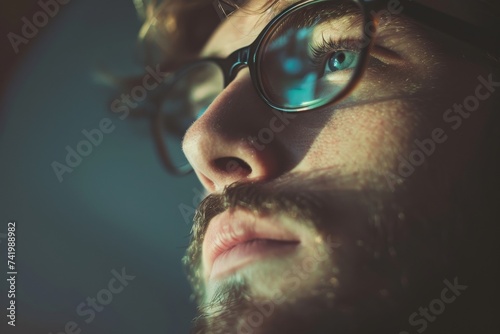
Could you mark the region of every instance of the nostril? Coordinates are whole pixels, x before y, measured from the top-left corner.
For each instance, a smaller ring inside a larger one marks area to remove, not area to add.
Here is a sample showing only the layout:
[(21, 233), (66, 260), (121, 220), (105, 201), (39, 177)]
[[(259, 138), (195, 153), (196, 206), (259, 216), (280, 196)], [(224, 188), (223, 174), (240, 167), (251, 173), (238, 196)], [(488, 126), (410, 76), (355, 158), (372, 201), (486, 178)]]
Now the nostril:
[(234, 157), (226, 157), (224, 158), (219, 158), (214, 161), (214, 165), (219, 172), (226, 174), (231, 174), (248, 175), (252, 172), (252, 168), (246, 162), (241, 159)]

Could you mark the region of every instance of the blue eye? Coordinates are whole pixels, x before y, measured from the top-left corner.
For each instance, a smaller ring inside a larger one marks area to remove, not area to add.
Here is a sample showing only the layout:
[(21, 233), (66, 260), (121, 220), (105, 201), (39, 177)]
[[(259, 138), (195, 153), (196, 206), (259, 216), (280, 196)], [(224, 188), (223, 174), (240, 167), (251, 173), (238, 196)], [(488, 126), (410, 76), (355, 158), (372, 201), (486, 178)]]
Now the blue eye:
[(359, 52), (351, 51), (344, 50), (342, 51), (338, 51), (332, 54), (328, 60), (326, 64), (325, 72), (335, 72), (348, 69), (353, 68), (357, 65), (359, 56)]

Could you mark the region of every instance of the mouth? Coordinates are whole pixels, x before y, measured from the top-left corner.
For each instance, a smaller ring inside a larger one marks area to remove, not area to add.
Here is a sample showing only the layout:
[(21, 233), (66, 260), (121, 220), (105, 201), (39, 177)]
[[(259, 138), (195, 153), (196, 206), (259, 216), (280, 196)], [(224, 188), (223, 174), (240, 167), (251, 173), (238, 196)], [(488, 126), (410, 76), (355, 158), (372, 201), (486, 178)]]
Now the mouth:
[(203, 263), (205, 280), (213, 281), (222, 279), (259, 260), (265, 260), (273, 257), (286, 255), (297, 250), (300, 243), (300, 238), (286, 227), (277, 217), (257, 216), (245, 211), (238, 210), (233, 212), (225, 212), (214, 217), (211, 221), (207, 229), (203, 243)]

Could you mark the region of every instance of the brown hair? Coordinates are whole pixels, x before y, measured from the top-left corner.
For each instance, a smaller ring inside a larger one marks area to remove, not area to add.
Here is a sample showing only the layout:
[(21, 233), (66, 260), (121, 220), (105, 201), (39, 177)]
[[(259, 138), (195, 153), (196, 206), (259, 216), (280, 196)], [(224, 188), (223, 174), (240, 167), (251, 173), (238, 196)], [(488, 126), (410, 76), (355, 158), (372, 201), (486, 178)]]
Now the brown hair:
[[(163, 54), (164, 60), (173, 65), (180, 62), (196, 57), (200, 50), (221, 21), (221, 14), (228, 15), (233, 11), (241, 8), (242, 0), (162, 0), (158, 1), (152, 0), (143, 8), (138, 9), (142, 15), (144, 22), (139, 34), (139, 40), (148, 47), (159, 48)], [(265, 10), (282, 0), (271, 0), (260, 9)]]
[(194, 57), (198, 52), (220, 21), (210, 1), (204, 0), (191, 0), (187, 1), (169, 0), (157, 1), (153, 0), (143, 7), (137, 9), (144, 20), (143, 25), (139, 33), (139, 41), (148, 58), (153, 53), (160, 53), (163, 59), (156, 59), (151, 62), (166, 61), (173, 65), (184, 59)]

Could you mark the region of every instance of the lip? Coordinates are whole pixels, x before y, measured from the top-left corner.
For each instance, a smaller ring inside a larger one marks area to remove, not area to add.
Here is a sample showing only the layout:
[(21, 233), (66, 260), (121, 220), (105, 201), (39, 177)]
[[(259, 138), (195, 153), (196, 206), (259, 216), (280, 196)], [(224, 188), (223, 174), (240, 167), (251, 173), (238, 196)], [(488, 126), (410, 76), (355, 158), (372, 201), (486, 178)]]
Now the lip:
[(226, 277), (249, 264), (265, 257), (281, 255), (296, 249), (300, 242), (300, 238), (284, 226), (282, 222), (274, 216), (258, 216), (242, 210), (226, 211), (216, 216), (211, 220), (206, 232), (202, 248), (204, 273), (206, 280), (216, 280)]

